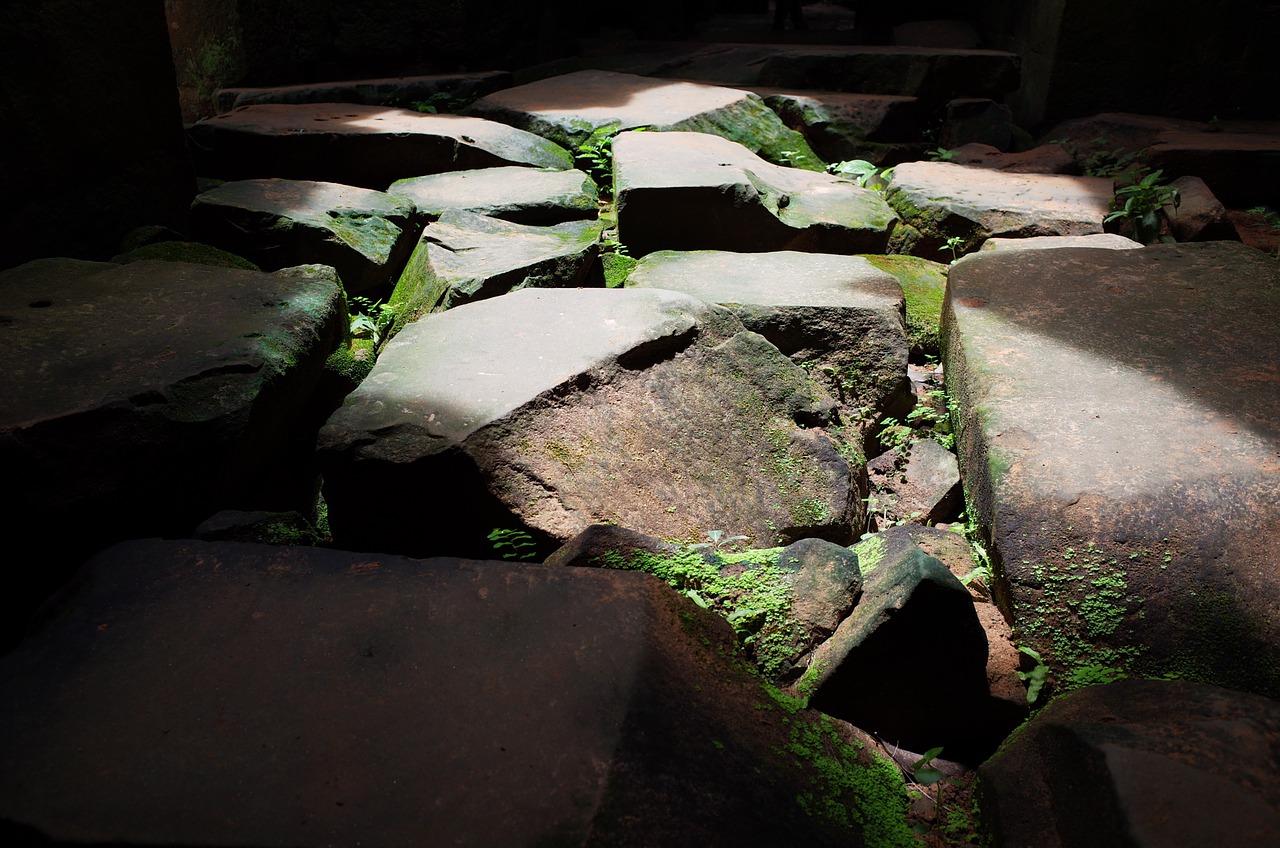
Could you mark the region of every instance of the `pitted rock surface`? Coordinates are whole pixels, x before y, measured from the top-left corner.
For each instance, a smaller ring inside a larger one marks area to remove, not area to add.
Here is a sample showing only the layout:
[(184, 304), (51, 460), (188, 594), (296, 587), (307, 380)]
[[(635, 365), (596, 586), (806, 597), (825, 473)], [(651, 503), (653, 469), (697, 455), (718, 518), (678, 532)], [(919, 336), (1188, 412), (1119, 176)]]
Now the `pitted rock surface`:
[(438, 174), (399, 180), (390, 186), (387, 193), (408, 198), (423, 212), (437, 218), (451, 210), (460, 210), (531, 226), (545, 226), (573, 220), (593, 220), (598, 214), (598, 191), (590, 176), (580, 171), (505, 166)]

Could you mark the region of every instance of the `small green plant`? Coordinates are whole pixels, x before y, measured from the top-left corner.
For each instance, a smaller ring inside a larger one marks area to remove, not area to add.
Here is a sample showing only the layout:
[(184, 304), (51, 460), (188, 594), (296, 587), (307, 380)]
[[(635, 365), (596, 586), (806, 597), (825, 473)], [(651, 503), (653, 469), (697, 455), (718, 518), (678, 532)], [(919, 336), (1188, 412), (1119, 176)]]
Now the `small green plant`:
[(1119, 220), (1129, 220), (1133, 229), (1135, 240), (1147, 245), (1160, 239), (1161, 217), (1167, 214), (1165, 210), (1169, 207), (1176, 209), (1181, 201), (1178, 189), (1171, 185), (1162, 184), (1163, 170), (1157, 170), (1141, 177), (1137, 182), (1118, 188), (1112, 201), (1112, 212), (1103, 219), (1107, 223)]
[(834, 163), (828, 166), (826, 171), (839, 177), (850, 179), (861, 187), (883, 192), (892, 176), (893, 168), (881, 168), (866, 160), (855, 159)]
[(1257, 216), (1263, 219), (1263, 223), (1267, 226), (1274, 229), (1280, 229), (1280, 214), (1268, 206), (1262, 205), (1249, 208), (1246, 212), (1251, 215)]
[(935, 747), (925, 752), (911, 767), (911, 773), (913, 781), (922, 786), (931, 786), (941, 781), (944, 776), (942, 772), (932, 767), (933, 762), (943, 751), (943, 747)]
[(497, 552), (501, 553), (503, 559), (527, 561), (534, 560), (537, 555), (536, 545), (531, 536), (525, 531), (505, 528), (496, 528), (486, 536)]
[(931, 161), (940, 162), (953, 162), (957, 154), (958, 150), (939, 147), (934, 149), (927, 151), (926, 155)]
[(446, 91), (439, 91), (430, 95), (426, 100), (412, 102), (411, 109), (423, 113), (433, 114), (456, 113), (470, 104), (474, 99), (467, 97), (462, 97)]
[(904, 450), (908, 448), (913, 440), (915, 434), (910, 426), (893, 417), (885, 417), (882, 421), (877, 437), (881, 447), (885, 450)]
[(945, 243), (944, 248), (950, 251), (952, 257), (950, 264), (954, 264), (959, 259), (959, 251), (964, 248), (965, 241), (962, 237), (956, 236), (950, 236)]
[(688, 545), (686, 549), (692, 551), (706, 549), (718, 550), (748, 540), (746, 535), (725, 536), (723, 530), (708, 530), (706, 534), (708, 541)]
[(963, 585), (976, 591), (984, 597), (990, 597), (990, 583), (992, 576), (990, 567), (985, 565), (977, 565), (959, 580)]
[[(611, 198), (613, 190), (613, 162), (612, 145), (615, 136), (623, 130), (615, 123), (599, 127), (592, 132), (589, 137), (577, 146), (575, 153), (575, 160), (578, 166), (592, 177), (602, 198)], [(648, 127), (633, 127), (627, 131), (644, 131)]]
[(372, 300), (363, 296), (353, 296), (348, 298), (349, 324), (350, 333), (353, 338), (371, 340), (375, 349), (380, 345), (387, 330), (393, 323), (395, 316), (395, 308), (379, 300)]
[(1095, 664), (1075, 667), (1068, 673), (1066, 681), (1066, 688), (1073, 689), (1110, 683), (1126, 678), (1127, 676), (1121, 669)]
[(1034, 704), (1039, 697), (1041, 691), (1047, 681), (1050, 671), (1039, 653), (1029, 646), (1019, 646), (1019, 652), (1031, 658), (1036, 663), (1030, 671), (1019, 671), (1018, 676), (1020, 680), (1027, 684), (1027, 704)]

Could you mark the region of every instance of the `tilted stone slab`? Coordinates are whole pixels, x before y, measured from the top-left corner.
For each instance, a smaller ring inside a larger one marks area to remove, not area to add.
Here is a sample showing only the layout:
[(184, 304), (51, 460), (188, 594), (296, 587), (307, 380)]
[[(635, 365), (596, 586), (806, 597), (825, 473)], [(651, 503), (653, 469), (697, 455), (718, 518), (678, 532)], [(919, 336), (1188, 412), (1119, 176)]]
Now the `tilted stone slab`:
[(459, 210), (533, 226), (544, 226), (572, 220), (595, 219), (598, 214), (598, 191), (592, 179), (585, 173), (575, 170), (538, 169), (514, 166), (506, 166), (444, 173), (398, 180), (389, 187), (388, 193), (409, 198), (420, 210), (436, 218), (451, 210)]
[(547, 227), (532, 227), (461, 211), (450, 211), (426, 228), (389, 300), (396, 313), (396, 328), (418, 316), (527, 287), (572, 287), (601, 282), (596, 261), (602, 225), (596, 221), (572, 221)]
[(323, 427), (319, 442), (331, 527), (340, 545), (411, 552), (489, 550), (488, 534), (495, 528), (521, 528), (539, 541), (562, 543), (594, 523), (616, 523), (653, 536), (698, 541), (710, 527), (747, 535), (762, 548), (807, 536), (847, 540), (857, 519), (856, 481), (838, 450), (842, 434), (827, 428), (835, 402), (797, 366), (759, 335), (745, 330), (732, 313), (682, 294), (656, 289), (527, 289), (420, 318), (388, 343), (372, 373)]
[(111, 542), (135, 535), (184, 533), (225, 501), (256, 507), (262, 480), (282, 449), (303, 437), (305, 409), (327, 356), (339, 344), (345, 320), (340, 287), (331, 270), (318, 267), (274, 275), (178, 262), (142, 261), (122, 265), (49, 258), (0, 273), (0, 325), (6, 341), (7, 365), (0, 373), (0, 442), (4, 452), (7, 484), (0, 502), (3, 533), (16, 544), (25, 539), (42, 546), (42, 565), (26, 567), (24, 585), (6, 594), (7, 627), (16, 623), (11, 607), (32, 601), (66, 574), (64, 569)]
[(619, 238), (636, 257), (657, 250), (695, 250), (710, 249), (752, 252), (787, 250), (827, 253), (883, 252), (898, 218), (878, 194), (831, 175), (772, 165), (740, 145), (716, 136), (700, 133), (629, 132), (618, 135), (613, 145)]
[[(855, 751), (809, 711), (786, 713), (737, 660), (730, 627), (649, 576), (622, 572), (448, 559), (413, 560), (379, 554), (244, 544), (149, 540), (118, 545), (95, 558), (57, 621), (0, 662), (7, 731), (0, 740), (0, 830), (9, 844), (295, 845), (589, 846), (784, 843), (794, 838), (823, 848), (910, 843), (902, 784), (886, 761)], [(827, 780), (794, 750), (838, 759), (852, 781)], [(848, 810), (843, 821), (807, 812), (810, 796)], [(825, 749), (792, 744), (801, 732), (822, 738)]]
[(802, 91), (757, 87), (752, 89), (791, 128), (801, 132), (818, 155), (830, 162), (857, 159), (880, 161), (890, 149), (890, 143), (917, 140), (923, 131), (923, 118), (916, 98), (897, 95)]
[(906, 373), (908, 346), (903, 325), (904, 297), (896, 279), (859, 257), (787, 252), (744, 254), (719, 251), (659, 252), (645, 255), (628, 279), (627, 286), (676, 290), (731, 309), (748, 329), (761, 334), (826, 385), (844, 405), (850, 422), (858, 420), (860, 406), (902, 412), (911, 405), (910, 388)]
[(1280, 704), (1262, 697), (1178, 680), (1125, 680), (1070, 693), (1051, 702), (979, 769), (977, 784), (984, 821), (998, 837), (995, 845), (1035, 845), (1047, 848), (1087, 848), (1105, 844), (1165, 848), (1184, 848), (1212, 844), (1265, 848), (1280, 843)]
[(1041, 652), (1059, 680), (1109, 667), (1150, 675), (1175, 673), (1275, 697), (1280, 691), (1280, 624), (1274, 613), (1280, 594), (1272, 542), (1280, 526), (1276, 494), (1280, 471), (1280, 380), (1273, 366), (1280, 354), (1275, 315), (1280, 314), (1280, 271), (1273, 260), (1236, 242), (1210, 242), (1129, 250), (1071, 249), (977, 253), (953, 266), (944, 318), (947, 384), (960, 409), (958, 447), (970, 508), (991, 534), (991, 551), (1002, 576), (997, 596), (1024, 642)]
[(956, 250), (963, 252), (974, 250), (988, 237), (1076, 236), (1103, 233), (1103, 220), (1109, 212), (1113, 191), (1112, 180), (1101, 178), (1005, 172), (941, 162), (909, 162), (895, 167), (885, 198), (907, 224), (920, 234), (908, 252), (934, 260), (946, 250), (947, 238), (958, 237), (963, 241)]
[(512, 74), (503, 70), (475, 73), (444, 74), (368, 79), (272, 87), (248, 87), (221, 89), (216, 98), (222, 112), (243, 106), (265, 104), (345, 103), (412, 108), (416, 102), (434, 106), (440, 99), (469, 101), (512, 84)]
[(249, 259), (266, 271), (307, 263), (320, 263), (335, 267), (347, 291), (356, 295), (382, 286), (394, 280), (411, 252), (422, 222), (411, 202), (382, 192), (331, 183), (271, 179), (228, 182), (197, 195), (190, 212), (189, 227), (195, 238)]
[(511, 165), (567, 169), (573, 166), (571, 154), (552, 142), (500, 123), (456, 115), (419, 113), (407, 110), (355, 104), (268, 104), (248, 106), (198, 122), (187, 129), (198, 174), (225, 179), (276, 178), (327, 181), (380, 189), (399, 179), (449, 171)]
[(809, 148), (803, 136), (788, 127), (753, 93), (719, 86), (596, 70), (585, 70), (506, 89), (486, 96), (468, 108), (467, 114), (502, 122), (527, 130), (571, 149), (588, 140), (594, 132), (626, 130), (645, 127), (661, 131), (705, 132), (735, 141), (768, 160), (821, 171), (824, 166)]

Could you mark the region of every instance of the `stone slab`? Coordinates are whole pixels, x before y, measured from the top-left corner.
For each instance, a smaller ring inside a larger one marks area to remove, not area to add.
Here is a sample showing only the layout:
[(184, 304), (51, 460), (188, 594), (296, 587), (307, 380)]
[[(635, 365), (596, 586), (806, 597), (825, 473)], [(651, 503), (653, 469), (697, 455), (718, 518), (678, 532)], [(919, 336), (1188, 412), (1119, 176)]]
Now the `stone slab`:
[(739, 143), (768, 160), (821, 171), (824, 164), (812, 154), (803, 136), (788, 127), (752, 93), (720, 86), (597, 70), (585, 70), (506, 89), (486, 96), (468, 108), (467, 114), (516, 126), (573, 149), (599, 131), (619, 131), (645, 127), (660, 131), (702, 132), (721, 136)]
[(194, 238), (245, 257), (267, 272), (305, 263), (326, 264), (336, 269), (348, 293), (359, 294), (383, 287), (395, 279), (409, 256), (422, 223), (412, 202), (380, 192), (332, 183), (272, 179), (228, 182), (198, 195), (190, 211), (189, 226)]
[(948, 237), (962, 238), (959, 253), (975, 250), (987, 237), (1073, 236), (1100, 233), (1113, 196), (1112, 180), (1100, 178), (1005, 172), (941, 162), (910, 162), (895, 167), (885, 197), (906, 223), (918, 230), (921, 236), (909, 252), (931, 259), (946, 251)]
[(613, 145), (619, 235), (632, 254), (638, 257), (655, 250), (692, 250), (711, 249), (753, 252), (788, 250), (829, 253), (883, 252), (897, 218), (877, 193), (831, 175), (772, 165), (734, 142), (704, 133), (627, 132), (619, 135)]
[(790, 127), (802, 133), (819, 156), (830, 162), (858, 159), (881, 161), (891, 143), (917, 141), (923, 130), (923, 118), (916, 98), (896, 95), (791, 90), (753, 86), (753, 90)]
[(1082, 248), (1124, 250), (1139, 249), (1143, 247), (1141, 243), (1122, 235), (1111, 233), (1100, 233), (1091, 235), (1073, 236), (1044, 236), (1025, 238), (990, 238), (983, 242), (979, 252), (1022, 250), (1037, 250), (1067, 248)]
[(998, 599), (1025, 643), (1039, 650), (1059, 677), (1076, 679), (1101, 667), (1155, 675), (1174, 673), (1273, 696), (1280, 692), (1280, 623), (1273, 614), (1280, 595), (1273, 548), (1280, 518), (1275, 496), (1280, 477), (1280, 381), (1273, 363), (1280, 355), (1275, 315), (1280, 314), (1280, 269), (1272, 259), (1235, 242), (1206, 242), (1125, 250), (1072, 249), (980, 252), (953, 265), (944, 317), (944, 352), (948, 386), (960, 410), (957, 445), (970, 509), (990, 532)]
[(1243, 133), (1167, 130), (1158, 134), (1148, 153), (1151, 167), (1163, 170), (1167, 177), (1193, 176), (1201, 178), (1221, 201), (1235, 208), (1275, 202), (1280, 193), (1280, 133)]
[(412, 108), (416, 102), (429, 102), (432, 97), (443, 93), (458, 99), (471, 100), (512, 84), (512, 75), (504, 70), (474, 73), (442, 74), (354, 80), (273, 87), (246, 87), (221, 89), (215, 98), (221, 113), (243, 106), (265, 104), (344, 103)]
[(509, 165), (571, 169), (573, 157), (558, 145), (505, 124), (457, 115), (427, 114), (372, 105), (322, 104), (264, 104), (243, 107), (193, 124), (188, 128), (197, 174), (225, 179), (280, 178), (327, 181), (381, 190), (397, 179), (457, 170)]
[[(785, 715), (746, 669), (725, 658), (735, 651), (729, 626), (646, 574), (448, 559), (413, 560), (377, 554), (230, 543), (147, 540), (116, 546), (93, 560), (60, 619), (0, 661), (0, 688), (8, 731), (0, 739), (0, 832), (9, 844), (287, 845), (634, 846), (792, 839), (829, 847), (868, 844), (860, 826), (807, 814), (799, 796), (837, 797), (871, 827), (870, 803), (851, 792), (829, 789), (811, 767), (784, 753), (792, 725), (817, 730), (809, 715)], [(869, 758), (841, 763), (892, 799), (893, 785)], [(902, 811), (891, 804), (879, 821), (909, 840)]]
[(418, 316), (527, 287), (569, 287), (602, 283), (596, 261), (602, 224), (596, 221), (571, 221), (545, 227), (533, 227), (457, 210), (447, 212), (426, 228), (389, 300), (396, 313), (395, 325), (397, 329)]
[(845, 458), (858, 450), (834, 423), (835, 401), (798, 367), (758, 334), (746, 331), (731, 312), (676, 292), (654, 289), (529, 289), (431, 314), (409, 325), (387, 344), (372, 372), (322, 429), (319, 442), (331, 527), (340, 545), (410, 552), (474, 550), (494, 528), (520, 528), (540, 544), (561, 544), (594, 523), (616, 523), (659, 538), (699, 541), (710, 527), (749, 536), (762, 548), (812, 535), (841, 542), (850, 535), (859, 507), (858, 480)]
[(399, 180), (390, 186), (388, 193), (408, 198), (423, 212), (435, 218), (450, 210), (459, 210), (533, 226), (544, 226), (572, 220), (595, 219), (598, 213), (598, 191), (590, 176), (580, 171), (505, 166), (445, 173)]
[(832, 394), (841, 400), (851, 421), (858, 419), (860, 406), (882, 410), (911, 405), (906, 370), (908, 347), (903, 327), (904, 297), (895, 278), (858, 257), (790, 252), (743, 254), (718, 251), (659, 252), (646, 255), (628, 278), (627, 286), (675, 290), (731, 309), (749, 330), (759, 333), (825, 383)]

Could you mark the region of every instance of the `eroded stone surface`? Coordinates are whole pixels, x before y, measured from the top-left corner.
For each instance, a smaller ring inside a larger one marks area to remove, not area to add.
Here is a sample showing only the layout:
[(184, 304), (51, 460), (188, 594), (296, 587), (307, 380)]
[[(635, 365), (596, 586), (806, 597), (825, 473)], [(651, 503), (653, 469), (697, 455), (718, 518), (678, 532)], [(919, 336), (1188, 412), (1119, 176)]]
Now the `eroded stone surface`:
[(916, 98), (897, 95), (846, 93), (818, 91), (798, 91), (756, 87), (752, 88), (788, 126), (803, 133), (815, 151), (829, 162), (857, 159), (881, 161), (892, 148), (890, 143), (917, 140), (924, 126)]
[(743, 254), (718, 251), (660, 252), (644, 257), (628, 279), (627, 286), (676, 290), (731, 309), (748, 329), (761, 334), (827, 386), (846, 408), (845, 415), (855, 421), (860, 407), (902, 411), (911, 405), (906, 373), (908, 347), (903, 328), (903, 297), (895, 278), (858, 257), (790, 252)]
[(831, 253), (882, 252), (898, 218), (878, 194), (833, 176), (772, 165), (734, 142), (704, 133), (627, 132), (616, 137), (613, 147), (620, 238), (636, 257), (660, 249), (683, 250), (713, 249), (752, 252), (783, 250)]
[(1280, 624), (1273, 614), (1280, 592), (1273, 551), (1280, 520), (1275, 494), (1280, 472), (1280, 380), (1272, 364), (1280, 356), (1274, 319), (1280, 308), (1280, 273), (1274, 261), (1235, 242), (1210, 242), (1129, 250), (1072, 249), (978, 253), (953, 266), (944, 321), (947, 385), (963, 411), (957, 440), (970, 507), (992, 533), (992, 550), (1005, 576), (999, 599), (1025, 641), (1043, 654), (1060, 677), (1102, 668), (1188, 676), (1265, 694), (1280, 692)]
[(983, 242), (980, 252), (1022, 250), (1038, 250), (1068, 248), (1080, 248), (1126, 250), (1143, 248), (1143, 244), (1121, 235), (1112, 233), (1101, 233), (1092, 235), (1074, 236), (1045, 236), (1026, 238), (990, 238)]
[(195, 238), (247, 258), (268, 272), (304, 263), (322, 263), (336, 268), (348, 293), (359, 294), (391, 283), (407, 259), (422, 223), (412, 203), (380, 192), (332, 183), (272, 179), (229, 182), (198, 195), (191, 209), (189, 225)]
[[(595, 523), (614, 522), (660, 538), (699, 540), (710, 527), (732, 527), (762, 547), (811, 535), (845, 540), (857, 518), (857, 482), (838, 450), (841, 435), (827, 428), (835, 402), (763, 337), (746, 331), (731, 313), (682, 294), (654, 289), (526, 289), (421, 318), (391, 340), (370, 375), (321, 431), (320, 443), (332, 529), (340, 544), (404, 551), (486, 550), (486, 535), (495, 527), (523, 527), (541, 539), (565, 541)], [(395, 492), (394, 498), (370, 498), (373, 492)]]
[(243, 106), (263, 104), (344, 103), (411, 108), (418, 102), (433, 105), (432, 98), (444, 96), (451, 99), (469, 100), (511, 85), (511, 74), (502, 70), (476, 73), (443, 74), (355, 80), (286, 86), (224, 89), (218, 92), (217, 101), (227, 106), (219, 111), (228, 111)]
[(198, 174), (226, 179), (277, 178), (329, 181), (381, 190), (397, 179), (450, 171), (509, 165), (571, 169), (573, 159), (566, 150), (540, 137), (497, 122), (456, 115), (419, 113), (407, 110), (357, 104), (318, 104), (266, 104), (247, 106), (196, 123), (188, 129)]
[(572, 220), (594, 219), (598, 212), (598, 194), (595, 184), (587, 174), (576, 170), (538, 169), (514, 166), (508, 166), (445, 173), (399, 180), (392, 184), (387, 192), (408, 198), (423, 212), (438, 218), (449, 210), (459, 210), (533, 226), (544, 226)]
[[(449, 559), (414, 560), (378, 554), (241, 544), (151, 540), (118, 545), (95, 558), (56, 622), (0, 661), (0, 686), (9, 730), (0, 741), (0, 820), (10, 844), (28, 844), (40, 837), (68, 843), (267, 845), (641, 845), (802, 840), (825, 847), (884, 843), (885, 829), (909, 841), (901, 802), (875, 811), (869, 798), (893, 797), (895, 777), (870, 757), (841, 750), (842, 764), (872, 790), (865, 796), (824, 782), (808, 763), (785, 753), (794, 727), (817, 733), (822, 726), (806, 713), (787, 715), (732, 656), (734, 635), (727, 625), (651, 577), (623, 572)], [(801, 797), (836, 798), (862, 825), (811, 816)]]
[(768, 160), (821, 171), (823, 164), (810, 151), (804, 137), (789, 128), (752, 93), (725, 87), (588, 69), (492, 93), (473, 104), (466, 114), (508, 123), (574, 149), (600, 130), (628, 130), (644, 127), (659, 131), (702, 132), (729, 138)]

